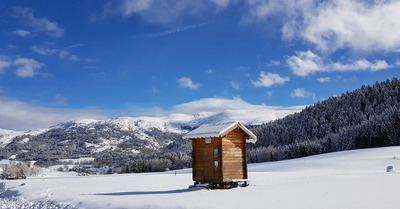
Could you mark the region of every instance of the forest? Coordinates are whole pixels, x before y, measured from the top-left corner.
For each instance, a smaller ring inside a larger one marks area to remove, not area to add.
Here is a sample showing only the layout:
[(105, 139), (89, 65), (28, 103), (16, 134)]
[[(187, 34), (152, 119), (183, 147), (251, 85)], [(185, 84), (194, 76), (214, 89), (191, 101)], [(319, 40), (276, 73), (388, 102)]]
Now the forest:
[(248, 144), (248, 163), (282, 160), (295, 158), (324, 153), (346, 150), (400, 145), (400, 81), (396, 78), (379, 83), (377, 82), (372, 86), (363, 86), (359, 89), (337, 96), (331, 97), (326, 100), (307, 107), (302, 111), (274, 121), (257, 126), (249, 126), (250, 129), (258, 138), (257, 144)]

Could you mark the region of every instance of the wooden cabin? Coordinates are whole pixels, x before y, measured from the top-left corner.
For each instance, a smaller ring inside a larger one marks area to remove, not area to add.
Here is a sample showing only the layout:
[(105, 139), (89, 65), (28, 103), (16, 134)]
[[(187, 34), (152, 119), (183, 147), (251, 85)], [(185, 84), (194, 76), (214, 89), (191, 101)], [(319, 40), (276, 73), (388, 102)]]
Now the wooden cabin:
[(195, 185), (205, 183), (219, 185), (231, 184), (233, 182), (241, 182), (248, 183), (246, 143), (256, 143), (257, 137), (242, 124), (239, 122), (228, 122), (230, 123), (208, 124), (202, 125), (183, 136), (183, 138), (192, 140), (193, 180), (195, 181)]

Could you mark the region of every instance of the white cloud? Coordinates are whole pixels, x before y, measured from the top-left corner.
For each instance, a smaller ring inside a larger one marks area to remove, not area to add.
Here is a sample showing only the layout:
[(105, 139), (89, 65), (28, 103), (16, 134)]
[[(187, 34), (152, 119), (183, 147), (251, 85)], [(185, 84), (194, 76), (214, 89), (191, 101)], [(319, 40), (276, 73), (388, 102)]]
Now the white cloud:
[(382, 60), (378, 60), (378, 61), (375, 62), (377, 63), (372, 64), (370, 68), (373, 71), (378, 71), (383, 69), (387, 69), (393, 66), (389, 66), (386, 61)]
[(226, 110), (245, 109), (249, 107), (250, 105), (242, 100), (241, 98), (236, 97), (231, 100), (232, 99), (216, 98), (208, 98), (197, 100), (190, 102), (174, 106), (173, 111), (176, 112), (182, 113), (191, 114), (202, 112), (215, 112), (219, 111)]
[[(240, 121), (243, 123), (263, 123), (283, 117), (293, 113), (298, 112), (305, 108), (305, 106), (279, 107), (277, 106), (268, 106), (264, 104), (256, 105), (249, 104), (238, 97), (231, 98), (233, 99), (219, 98), (205, 98), (177, 105), (172, 108), (172, 110), (166, 110), (156, 107), (150, 108), (136, 113), (137, 116), (158, 117), (162, 117), (166, 120), (179, 121), (191, 121), (196, 123), (196, 121), (203, 122), (212, 123), (225, 121), (226, 122), (236, 120)], [(133, 108), (137, 110), (139, 108)]]
[(212, 69), (207, 69), (205, 72), (205, 74), (210, 74), (214, 73), (214, 70)]
[(291, 96), (294, 97), (298, 97), (302, 98), (305, 97), (305, 89), (303, 88), (297, 88), (299, 89), (295, 89), (294, 92), (291, 93)]
[(302, 51), (300, 52), (296, 52), (296, 56), (290, 56), (286, 61), (289, 66), (295, 75), (302, 76), (306, 76), (310, 74), (314, 74), (316, 72), (320, 71), (324, 71), (326, 70), (322, 59), (317, 55), (310, 51), (306, 52)]
[(270, 67), (276, 66), (279, 66), (281, 64), (279, 60), (272, 60), (266, 65)]
[(308, 23), (304, 31), (303, 36), (305, 39), (314, 44), (323, 51), (333, 51), (340, 48), (349, 47), (355, 50), (360, 50), (365, 52), (378, 51), (398, 51), (400, 48), (400, 24), (398, 20), (400, 17), (400, 1), (374, 1), (376, 2), (340, 0), (342, 1), (333, 1), (327, 5), (322, 4), (319, 10), (319, 14), (316, 16), (307, 15)]
[(13, 65), (17, 66), (17, 68), (16, 72), (17, 76), (23, 78), (34, 77), (37, 72), (37, 70), (43, 67), (45, 65), (42, 63), (40, 63), (34, 60), (35, 59), (25, 58), (18, 58), (14, 60)]
[(233, 99), (219, 98), (206, 98), (174, 106), (172, 112), (174, 113), (178, 113), (193, 114), (203, 112), (215, 112), (227, 110), (258, 110), (262, 109), (271, 110), (286, 110), (291, 111), (296, 110), (300, 110), (304, 108), (304, 106), (288, 107), (276, 107), (264, 105), (265, 104), (259, 105), (253, 105), (248, 103), (244, 101), (238, 97), (234, 97)]
[(348, 71), (367, 70), (376, 71), (384, 69), (388, 69), (390, 66), (385, 62), (387, 61), (379, 60), (374, 63), (372, 63), (364, 59), (360, 59), (348, 64), (336, 63), (332, 63), (331, 66), (335, 71)]
[(30, 27), (34, 30), (39, 32), (43, 32), (50, 36), (59, 37), (63, 36), (64, 30), (64, 29), (58, 26), (56, 22), (48, 20), (47, 18), (38, 18), (34, 16), (34, 10), (30, 8), (27, 8), (17, 7), (15, 8), (14, 9), (15, 17), (18, 19), (24, 24)]
[(55, 95), (54, 97), (55, 103), (55, 105), (60, 106), (64, 106), (68, 105), (68, 98), (63, 95), (59, 93)]
[(330, 80), (330, 77), (323, 77), (316, 79), (321, 83), (330, 82), (331, 78)]
[(237, 83), (233, 81), (230, 82), (232, 88), (236, 89), (234, 90), (239, 90), (241, 88), (239, 83)]
[(205, 0), (201, 1), (185, 0), (175, 1), (153, 0), (123, 0), (115, 3), (111, 2), (105, 6), (105, 14), (112, 14), (119, 13), (125, 16), (130, 16), (134, 14), (138, 15), (145, 21), (151, 23), (165, 24), (167, 25), (172, 23), (177, 22), (183, 18), (181, 17), (188, 15), (194, 17), (200, 17), (209, 18), (210, 15), (217, 13), (228, 6), (233, 2), (237, 2), (234, 0)]
[(251, 81), (253, 84), (254, 85), (258, 87), (270, 87), (276, 84), (283, 84), (286, 82), (290, 80), (290, 78), (288, 77), (282, 77), (278, 74), (269, 73), (269, 71), (266, 75), (264, 71), (262, 71), (261, 70), (259, 79), (256, 81)]
[(314, 45), (319, 50), (323, 52), (331, 53), (343, 48), (347, 48), (368, 53), (379, 51), (392, 52), (398, 52), (400, 49), (400, 20), (400, 1), (388, 1), (339, 0), (327, 0), (323, 1), (313, 0), (283, 0), (279, 1), (269, 0), (247, 0), (248, 15), (245, 16), (242, 22), (250, 23), (264, 21), (273, 16), (278, 15), (282, 22), (282, 38), (288, 40), (292, 40), (296, 38), (300, 38)]
[[(72, 120), (85, 119), (105, 119), (107, 118), (103, 112), (99, 110), (93, 109), (71, 109), (61, 108), (63, 109), (45, 107), (39, 104), (35, 103), (26, 102), (15, 100), (3, 97), (0, 97), (0, 127), (6, 129), (25, 131), (28, 130), (42, 128), (46, 128), (57, 124), (63, 122)], [(65, 98), (62, 96), (57, 96), (56, 94), (55, 100), (59, 99), (63, 100)]]
[(192, 79), (188, 77), (183, 77), (179, 79), (178, 78), (177, 83), (178, 83), (180, 88), (187, 88), (196, 89), (200, 87), (200, 84), (198, 83), (193, 83)]
[(83, 61), (90, 62), (93, 60), (87, 59), (82, 59), (76, 55), (72, 54), (68, 51), (67, 50), (71, 48), (74, 48), (82, 46), (83, 45), (78, 44), (76, 45), (74, 45), (63, 48), (50, 48), (46, 46), (32, 46), (32, 50), (37, 53), (44, 56), (53, 56), (58, 55), (59, 58), (76, 62), (79, 61)]
[[(297, 39), (301, 39), (314, 45), (316, 49), (324, 53), (332, 53), (339, 49), (346, 48), (367, 53), (372, 53), (377, 51), (394, 52), (400, 52), (400, 12), (400, 1), (392, 0), (326, 0), (322, 1), (316, 0), (244, 0), (244, 5), (237, 0), (204, 0), (200, 1), (186, 0), (173, 1), (155, 0), (124, 0), (120, 1), (110, 1), (105, 7), (104, 14), (120, 14), (124, 16), (139, 15), (145, 22), (169, 25), (173, 23), (182, 24), (182, 20), (191, 17), (207, 18), (233, 5), (243, 5), (242, 12), (242, 23), (252, 24), (256, 23), (265, 23), (272, 18), (281, 20), (282, 39), (290, 41)], [(170, 34), (171, 31), (161, 32), (161, 35)]]
[(231, 0), (209, 0), (212, 2), (218, 7), (216, 8), (224, 8), (226, 7), (230, 4)]
[(5, 69), (9, 67), (10, 65), (11, 67), (10, 59), (8, 57), (4, 56), (0, 56), (0, 73), (4, 73)]
[(0, 60), (0, 73), (4, 73), (4, 69), (10, 66), (11, 64), (8, 62)]
[(32, 46), (31, 49), (35, 52), (41, 55), (47, 56), (54, 55), (56, 54), (58, 50), (56, 49), (52, 49), (42, 46)]
[(20, 30), (16, 30), (12, 32), (12, 34), (23, 37), (27, 37), (31, 35), (31, 32), (26, 30), (18, 29)]
[(70, 55), (69, 58), (69, 60), (76, 62), (81, 60), (78, 56), (74, 55)]
[(306, 52), (302, 51), (300, 52), (296, 52), (296, 55), (288, 57), (286, 61), (292, 71), (295, 75), (304, 77), (319, 72), (334, 72), (357, 71), (367, 71), (365, 70), (376, 71), (386, 69), (393, 67), (383, 60), (377, 60), (373, 63), (365, 59), (351, 60), (347, 63), (335, 62), (331, 62), (325, 63), (322, 58), (310, 51)]
[(313, 98), (311, 99), (316, 100), (316, 98), (315, 93), (311, 92), (306, 92), (304, 88), (298, 88), (296, 89), (292, 92), (290, 96), (296, 98)]
[(70, 53), (64, 50), (61, 50), (58, 54), (59, 58), (62, 59), (67, 59), (70, 55)]

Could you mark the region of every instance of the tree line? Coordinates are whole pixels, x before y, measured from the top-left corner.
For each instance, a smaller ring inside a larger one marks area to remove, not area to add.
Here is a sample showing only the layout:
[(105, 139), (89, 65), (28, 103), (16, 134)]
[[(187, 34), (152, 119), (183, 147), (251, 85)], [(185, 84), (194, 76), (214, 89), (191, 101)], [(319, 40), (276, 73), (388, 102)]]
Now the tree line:
[(341, 96), (335, 96), (323, 101), (307, 107), (302, 111), (274, 121), (257, 126), (249, 126), (250, 130), (259, 138), (255, 145), (248, 145), (248, 160), (250, 163), (255, 162), (263, 162), (295, 158), (324, 153), (346, 150), (400, 145), (400, 81), (396, 78), (379, 83), (377, 81), (373, 86), (365, 85), (355, 91), (343, 93)]

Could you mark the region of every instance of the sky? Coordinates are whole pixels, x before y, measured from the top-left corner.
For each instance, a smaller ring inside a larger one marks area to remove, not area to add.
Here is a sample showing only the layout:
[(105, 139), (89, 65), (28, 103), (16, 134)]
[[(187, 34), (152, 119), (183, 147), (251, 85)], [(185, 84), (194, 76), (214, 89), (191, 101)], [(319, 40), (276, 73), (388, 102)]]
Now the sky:
[[(322, 0), (182, 0), (169, 1), (161, 0), (102, 0), (58, 1), (2, 0), (0, 6), (0, 128), (18, 130), (44, 127), (64, 121), (83, 118), (102, 119), (124, 116), (152, 116), (178, 111), (180, 107), (193, 104), (192, 112), (207, 110), (207, 106), (239, 101), (240, 107), (271, 106), (288, 107), (312, 104), (361, 87), (397, 77), (400, 65), (400, 1), (380, 0)], [(220, 105), (222, 111), (226, 106)]]

